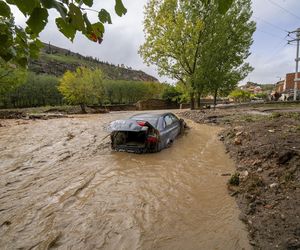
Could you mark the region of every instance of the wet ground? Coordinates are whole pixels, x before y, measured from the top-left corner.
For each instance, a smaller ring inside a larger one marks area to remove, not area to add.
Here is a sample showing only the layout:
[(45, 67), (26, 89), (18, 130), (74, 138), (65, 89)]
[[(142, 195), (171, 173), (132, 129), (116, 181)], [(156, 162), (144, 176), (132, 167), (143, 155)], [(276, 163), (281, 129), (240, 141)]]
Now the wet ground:
[(227, 178), (221, 175), (234, 172), (234, 164), (225, 153), (223, 145), (216, 139), (219, 128), (187, 122), (191, 128), (169, 148), (155, 154), (138, 155), (111, 151), (105, 128), (110, 121), (128, 116), (133, 113), (120, 113), (82, 116), (49, 120), (24, 121), (20, 120), (1, 120), (0, 136), (0, 246), (6, 249), (43, 249), (47, 248), (76, 249), (249, 249), (246, 229), (238, 218), (239, 212), (234, 199), (227, 194), (226, 185)]
[(240, 219), (247, 224), (251, 245), (256, 249), (300, 249), (300, 110), (275, 107), (271, 109), (263, 106), (258, 110), (240, 109), (188, 111), (181, 113), (182, 116), (187, 117), (201, 123), (213, 123), (225, 127), (220, 136), (230, 156), (235, 160), (237, 172), (230, 180), (232, 185), (228, 186), (231, 194), (235, 196), (241, 211)]

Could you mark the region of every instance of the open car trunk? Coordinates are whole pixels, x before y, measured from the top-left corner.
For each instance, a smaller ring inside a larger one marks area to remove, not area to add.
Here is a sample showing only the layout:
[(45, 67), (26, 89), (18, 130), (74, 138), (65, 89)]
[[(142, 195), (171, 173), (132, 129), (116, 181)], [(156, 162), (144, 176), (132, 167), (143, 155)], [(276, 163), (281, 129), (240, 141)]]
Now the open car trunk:
[(127, 120), (118, 120), (110, 124), (111, 134), (111, 145), (112, 149), (119, 151), (124, 151), (138, 153), (151, 152), (155, 152), (158, 150), (159, 136), (159, 132), (149, 123), (145, 121)]

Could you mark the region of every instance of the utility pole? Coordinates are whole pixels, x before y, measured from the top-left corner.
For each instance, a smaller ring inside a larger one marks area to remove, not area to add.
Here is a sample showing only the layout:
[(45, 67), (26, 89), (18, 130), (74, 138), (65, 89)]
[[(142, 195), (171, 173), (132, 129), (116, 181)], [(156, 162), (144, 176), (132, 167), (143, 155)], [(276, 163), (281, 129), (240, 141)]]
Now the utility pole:
[(300, 82), (299, 65), (300, 57), (299, 53), (300, 47), (299, 49), (300, 43), (300, 28), (299, 28), (296, 30), (289, 33), (296, 33), (296, 39), (292, 40), (289, 41), (289, 43), (297, 41), (297, 45), (296, 60), (295, 58), (296, 64), (295, 78), (294, 83), (294, 101), (296, 101), (297, 97), (298, 82), (299, 84)]

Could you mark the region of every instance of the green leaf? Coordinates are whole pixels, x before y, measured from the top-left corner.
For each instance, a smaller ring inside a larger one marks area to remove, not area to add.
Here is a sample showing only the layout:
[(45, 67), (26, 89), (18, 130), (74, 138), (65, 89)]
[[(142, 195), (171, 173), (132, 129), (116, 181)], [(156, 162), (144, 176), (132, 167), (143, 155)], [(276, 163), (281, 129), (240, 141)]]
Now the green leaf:
[(116, 0), (115, 7), (115, 11), (117, 14), (117, 15), (121, 17), (121, 16), (126, 14), (127, 12), (127, 10), (124, 6), (122, 2), (122, 0)]
[(98, 37), (102, 37), (104, 32), (104, 25), (102, 23), (98, 22), (93, 24), (92, 25), (93, 33)]
[(54, 8), (60, 13), (61, 17), (65, 19), (67, 14), (67, 10), (63, 4), (55, 0), (41, 0), (42, 5), (46, 8), (49, 9)]
[(225, 14), (231, 6), (233, 1), (234, 0), (218, 0), (218, 9), (221, 14)]
[(20, 57), (22, 58), (17, 58), (17, 62), (20, 66), (25, 67), (28, 65), (28, 58), (24, 57)]
[(40, 40), (36, 39), (35, 41), (30, 43), (29, 45), (30, 55), (31, 58), (37, 58), (39, 54), (41, 48), (44, 47), (44, 46)]
[(76, 29), (70, 24), (64, 20), (64, 19), (60, 17), (61, 18), (56, 18), (56, 24), (61, 33), (66, 37), (72, 41), (73, 41), (74, 38), (76, 33)]
[(48, 9), (53, 8), (56, 1), (54, 0), (40, 0), (43, 6), (44, 7)]
[(1, 57), (6, 61), (8, 61), (15, 57), (16, 56), (16, 52), (14, 48), (13, 47), (9, 47), (3, 54), (1, 52)]
[(72, 3), (69, 6), (69, 16), (71, 19), (71, 23), (76, 30), (83, 31), (85, 30), (85, 26), (84, 21), (81, 10), (77, 6)]
[(12, 0), (7, 3), (10, 3), (16, 5), (18, 8), (24, 15), (31, 14), (33, 10), (37, 7), (40, 7), (40, 1), (38, 0), (25, 0), (27, 1), (21, 0)]
[(63, 19), (65, 19), (67, 15), (67, 10), (63, 4), (58, 2), (55, 2), (54, 8), (58, 11)]
[(11, 13), (10, 8), (4, 1), (0, 1), (0, 16), (6, 17), (10, 17)]
[(92, 33), (92, 26), (88, 18), (87, 14), (86, 12), (83, 16), (84, 21), (86, 26), (86, 33), (88, 34)]
[(104, 9), (101, 9), (101, 10), (98, 15), (99, 19), (102, 23), (106, 23), (106, 22), (110, 24), (112, 23), (111, 21), (111, 17), (109, 13)]
[(88, 6), (91, 7), (92, 7), (93, 3), (93, 0), (83, 0), (83, 3)]
[(26, 23), (34, 33), (38, 35), (44, 28), (48, 21), (48, 13), (47, 9), (43, 8), (35, 8), (31, 14), (29, 18)]

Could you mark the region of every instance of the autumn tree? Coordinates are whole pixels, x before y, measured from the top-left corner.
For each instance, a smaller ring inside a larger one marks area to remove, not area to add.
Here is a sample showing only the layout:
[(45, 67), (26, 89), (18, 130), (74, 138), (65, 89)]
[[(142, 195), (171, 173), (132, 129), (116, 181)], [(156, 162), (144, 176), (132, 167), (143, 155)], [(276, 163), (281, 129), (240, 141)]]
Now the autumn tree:
[(79, 104), (81, 107), (83, 113), (86, 113), (86, 105), (91, 104), (99, 104), (104, 95), (103, 80), (103, 74), (100, 69), (92, 70), (85, 67), (78, 67), (75, 72), (67, 71), (63, 76), (60, 81), (59, 87), (58, 88), (68, 103), (73, 104)]

